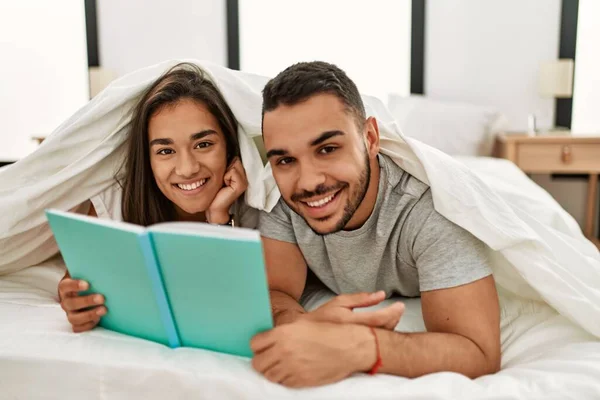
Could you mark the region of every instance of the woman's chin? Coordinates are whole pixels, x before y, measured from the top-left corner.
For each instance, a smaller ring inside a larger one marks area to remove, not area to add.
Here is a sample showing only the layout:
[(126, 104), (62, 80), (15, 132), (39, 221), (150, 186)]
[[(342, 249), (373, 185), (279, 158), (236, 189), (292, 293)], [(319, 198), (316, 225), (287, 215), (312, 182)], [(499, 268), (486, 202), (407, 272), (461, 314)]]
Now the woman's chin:
[(178, 213), (181, 219), (193, 221), (205, 221), (205, 213), (206, 209), (203, 207), (186, 207), (176, 203)]

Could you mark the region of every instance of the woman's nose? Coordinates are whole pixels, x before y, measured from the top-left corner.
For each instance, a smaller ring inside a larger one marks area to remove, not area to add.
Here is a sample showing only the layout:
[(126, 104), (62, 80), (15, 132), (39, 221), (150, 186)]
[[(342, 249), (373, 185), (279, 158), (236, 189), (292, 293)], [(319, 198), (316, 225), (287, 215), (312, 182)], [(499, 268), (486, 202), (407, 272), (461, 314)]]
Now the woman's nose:
[(178, 158), (176, 168), (176, 174), (182, 177), (187, 178), (192, 177), (200, 171), (200, 163), (192, 155), (185, 153), (180, 153), (180, 155)]

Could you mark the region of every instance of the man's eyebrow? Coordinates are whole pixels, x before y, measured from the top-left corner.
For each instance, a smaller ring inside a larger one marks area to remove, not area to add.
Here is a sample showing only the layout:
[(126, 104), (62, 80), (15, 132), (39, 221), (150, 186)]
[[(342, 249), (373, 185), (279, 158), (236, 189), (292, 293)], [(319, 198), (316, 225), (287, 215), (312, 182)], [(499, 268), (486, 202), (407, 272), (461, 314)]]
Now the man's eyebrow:
[[(190, 140), (198, 140), (210, 135), (215, 134), (217, 134), (216, 130), (208, 129), (200, 132), (195, 133), (191, 135), (190, 136)], [(151, 147), (154, 145), (171, 145), (174, 143), (172, 139), (166, 138), (158, 138), (153, 140), (152, 140), (149, 145)]]
[(269, 158), (276, 156), (280, 156), (287, 155), (288, 153), (288, 151), (283, 149), (272, 149), (267, 152), (266, 157)]
[[(342, 131), (337, 130), (328, 131), (324, 132), (317, 138), (312, 141), (310, 145), (314, 147), (333, 137), (338, 136), (342, 136), (346, 134)], [(288, 151), (284, 149), (273, 149), (268, 151), (266, 155), (268, 159), (275, 156), (283, 156), (288, 154)]]
[(341, 131), (337, 130), (333, 130), (331, 131), (327, 131), (323, 133), (317, 138), (313, 140), (310, 144), (312, 146), (316, 146), (333, 137), (337, 136), (341, 136), (345, 135), (345, 133)]

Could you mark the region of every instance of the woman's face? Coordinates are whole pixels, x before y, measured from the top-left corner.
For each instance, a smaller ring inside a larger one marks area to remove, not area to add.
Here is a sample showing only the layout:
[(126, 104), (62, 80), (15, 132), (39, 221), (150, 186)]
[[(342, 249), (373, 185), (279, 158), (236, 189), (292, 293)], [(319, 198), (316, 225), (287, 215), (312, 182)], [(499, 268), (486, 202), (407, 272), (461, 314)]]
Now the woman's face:
[(175, 104), (164, 107), (150, 118), (148, 126), (150, 161), (155, 180), (160, 190), (176, 207), (179, 215), (194, 214), (206, 211), (223, 185), (223, 179), (227, 168), (226, 161), (226, 141), (215, 116), (210, 113), (204, 104), (188, 99), (183, 99)]

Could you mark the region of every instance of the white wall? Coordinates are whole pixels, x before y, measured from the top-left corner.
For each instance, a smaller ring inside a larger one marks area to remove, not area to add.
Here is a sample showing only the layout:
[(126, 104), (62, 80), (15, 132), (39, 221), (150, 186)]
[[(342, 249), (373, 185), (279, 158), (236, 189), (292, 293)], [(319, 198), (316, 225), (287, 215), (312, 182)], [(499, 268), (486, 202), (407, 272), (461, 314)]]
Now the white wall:
[(496, 107), (508, 117), (511, 130), (527, 129), (527, 115), (534, 112), (537, 116), (539, 128), (548, 128), (554, 125), (554, 99), (539, 98), (537, 85), (538, 79), (537, 72), (542, 61), (558, 59), (561, 0), (486, 0), (463, 0), (443, 1), (433, 0), (426, 3), (426, 21), (425, 94), (433, 98), (459, 101)]
[(0, 104), (0, 120), (2, 124), (0, 131), (0, 161), (15, 161), (27, 155), (37, 147), (31, 136), (46, 136), (87, 101), (89, 95), (87, 67), (87, 57), (84, 3), (79, 1), (20, 0), (18, 1), (3, 1), (0, 5), (0, 77), (2, 77)]
[(113, 70), (120, 76), (146, 66), (170, 59), (191, 58), (210, 61), (223, 65), (227, 65), (226, 20), (226, 11), (225, 0), (110, 0), (98, 0), (97, 4), (100, 65)]
[(600, 0), (580, 0), (579, 4), (575, 66), (572, 131), (576, 134), (584, 135), (591, 134), (600, 134), (600, 53), (599, 49), (600, 29)]
[(239, 0), (240, 38), (240, 66), (242, 70), (272, 77), (291, 64), (301, 61), (319, 60), (334, 63), (344, 70), (363, 93), (376, 95), (386, 102), (388, 92), (393, 92), (406, 95), (410, 92), (411, 0), (369, 0), (367, 4), (358, 1), (336, 0), (307, 0), (294, 2), (275, 0)]

